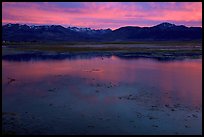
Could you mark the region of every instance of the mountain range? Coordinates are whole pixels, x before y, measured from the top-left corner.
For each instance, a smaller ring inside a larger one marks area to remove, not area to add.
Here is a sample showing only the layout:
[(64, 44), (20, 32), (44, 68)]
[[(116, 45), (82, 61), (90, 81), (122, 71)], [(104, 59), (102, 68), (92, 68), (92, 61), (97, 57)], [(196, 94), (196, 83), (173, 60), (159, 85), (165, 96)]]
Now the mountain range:
[(2, 26), (2, 41), (17, 42), (108, 42), (112, 41), (116, 42), (141, 41), (173, 41), (196, 40), (202, 40), (202, 27), (187, 27), (183, 25), (177, 25), (166, 22), (160, 24), (150, 27), (127, 26), (119, 28), (115, 30), (107, 29), (99, 29), (97, 30), (89, 28), (67, 27), (67, 28), (60, 25), (43, 25), (39, 26), (22, 24), (12, 24), (10, 23)]

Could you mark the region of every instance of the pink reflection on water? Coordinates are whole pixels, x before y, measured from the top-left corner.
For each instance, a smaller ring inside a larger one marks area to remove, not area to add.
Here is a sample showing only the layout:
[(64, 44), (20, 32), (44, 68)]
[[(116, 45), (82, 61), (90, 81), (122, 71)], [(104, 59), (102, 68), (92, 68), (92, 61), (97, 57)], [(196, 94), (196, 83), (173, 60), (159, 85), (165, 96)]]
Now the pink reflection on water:
[[(102, 60), (99, 58), (88, 59), (51, 61), (24, 62), (14, 62), (2, 61), (2, 76), (4, 88), (7, 92), (14, 90), (15, 86), (5, 87), (8, 81), (8, 77), (14, 78), (18, 81), (22, 81), (37, 82), (37, 81), (49, 78), (51, 76), (64, 75), (68, 75), (77, 78), (87, 78), (87, 83), (91, 83), (90, 79), (95, 79), (99, 82), (111, 82), (116, 84), (122, 82), (128, 83), (137, 86), (135, 83), (139, 84), (143, 84), (147, 86), (154, 86), (160, 89), (161, 92), (168, 92), (168, 95), (161, 98), (161, 101), (165, 103), (170, 103), (173, 101), (168, 96), (176, 96), (180, 98), (185, 102), (190, 102), (193, 104), (201, 104), (202, 98), (201, 86), (202, 76), (202, 60), (192, 60), (169, 62), (160, 62), (149, 60), (140, 59), (138, 60), (123, 60), (113, 56), (113, 57)], [(98, 102), (99, 98), (93, 95), (85, 95), (82, 90), (73, 85), (74, 86), (69, 87), (71, 92), (80, 99), (85, 100), (89, 102), (94, 103)], [(115, 99), (111, 100), (112, 96), (104, 99), (106, 103), (110, 103)], [(50, 84), (48, 80), (48, 85), (52, 85), (52, 81)], [(29, 88), (25, 90), (29, 90), (30, 86)]]
[[(125, 61), (115, 60), (110, 59), (106, 59), (103, 61), (97, 58), (96, 59), (84, 60), (73, 60), (51, 61), (25, 62), (12, 62), (2, 61), (4, 73), (3, 71), (3, 81), (4, 81), (9, 77), (15, 77), (16, 79), (25, 80), (32, 80), (32, 81), (52, 75), (71, 75), (81, 77), (91, 77), (93, 76), (99, 80), (103, 80), (115, 82), (118, 82), (122, 80), (127, 80), (128, 82), (132, 82), (135, 80), (135, 76), (129, 75), (133, 72), (126, 71), (126, 67), (128, 69), (134, 69), (136, 68), (135, 64), (131, 64)], [(97, 69), (100, 71), (95, 71), (93, 70)]]
[[(202, 80), (202, 67), (201, 60), (196, 62), (194, 61), (189, 61), (191, 60), (184, 62), (181, 63), (177, 62), (165, 63), (160, 66), (164, 69), (160, 69), (159, 82), (160, 88), (165, 90), (171, 91), (175, 91), (174, 93), (170, 92), (169, 92), (170, 96), (177, 96), (181, 98), (186, 102), (188, 101), (197, 104), (201, 104), (202, 100), (202, 88), (201, 84)], [(168, 98), (163, 98), (166, 99)]]

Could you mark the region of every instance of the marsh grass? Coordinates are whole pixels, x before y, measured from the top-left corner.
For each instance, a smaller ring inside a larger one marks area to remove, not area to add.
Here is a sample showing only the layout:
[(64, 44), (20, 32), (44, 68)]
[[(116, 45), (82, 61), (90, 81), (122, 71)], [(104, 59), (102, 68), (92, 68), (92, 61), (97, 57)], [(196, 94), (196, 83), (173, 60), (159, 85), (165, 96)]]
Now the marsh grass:
[(123, 53), (127, 53), (144, 54), (148, 54), (151, 56), (169, 56), (186, 55), (184, 56), (202, 55), (202, 43), (197, 41), (187, 42), (158, 42), (154, 41), (156, 42), (129, 42), (125, 44), (125, 42), (121, 43), (106, 43), (108, 44), (102, 43), (90, 43), (92, 44), (84, 43), (71, 43), (67, 44), (63, 43), (55, 44), (54, 43), (50, 44), (47, 43), (43, 44), (38, 44), (34, 43), (30, 44), (17, 44), (6, 45), (7, 48), (3, 48), (3, 53), (6, 54), (6, 50), (10, 50), (9, 53), (11, 53), (11, 51), (16, 52), (22, 52), (20, 51), (27, 52), (31, 52), (35, 51), (47, 53), (46, 52), (64, 53), (68, 52), (71, 53), (92, 52), (96, 52)]

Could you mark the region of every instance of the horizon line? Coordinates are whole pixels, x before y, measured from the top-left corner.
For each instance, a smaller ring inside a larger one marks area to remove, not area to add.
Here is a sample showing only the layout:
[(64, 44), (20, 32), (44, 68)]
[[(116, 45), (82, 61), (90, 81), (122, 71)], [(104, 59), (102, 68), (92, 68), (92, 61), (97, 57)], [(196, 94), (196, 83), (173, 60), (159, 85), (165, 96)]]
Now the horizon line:
[(61, 26), (65, 28), (71, 27), (84, 28), (88, 28), (94, 30), (105, 30), (109, 29), (112, 30), (116, 30), (123, 27), (138, 27), (142, 28), (149, 27), (153, 27), (161, 24), (166, 23), (172, 24), (178, 26), (184, 26), (189, 28), (191, 27), (195, 27), (202, 28), (202, 26), (187, 26), (183, 24), (178, 25), (178, 24), (167, 22), (162, 22), (154, 25), (148, 26), (140, 26), (134, 25), (134, 26), (132, 25), (122, 26), (115, 29), (107, 28), (104, 29), (100, 28), (96, 29), (89, 27), (83, 27), (79, 26), (67, 25), (67, 26), (60, 24), (40, 24), (26, 23), (3, 23), (2, 21), (2, 26), (10, 24), (17, 24), (21, 25), (34, 26)]

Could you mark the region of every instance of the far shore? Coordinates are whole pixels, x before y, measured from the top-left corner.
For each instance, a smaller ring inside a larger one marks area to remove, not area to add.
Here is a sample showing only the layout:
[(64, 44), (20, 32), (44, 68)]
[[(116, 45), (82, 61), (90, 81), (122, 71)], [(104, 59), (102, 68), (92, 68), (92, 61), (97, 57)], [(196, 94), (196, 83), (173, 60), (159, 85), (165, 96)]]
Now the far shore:
[(99, 42), (101, 43), (79, 43), (81, 42), (75, 43), (50, 43), (52, 44), (46, 43), (22, 43), (2, 44), (2, 57), (7, 56), (5, 55), (20, 54), (36, 54), (49, 55), (49, 57), (52, 53), (52, 56), (58, 54), (63, 53), (63, 55), (67, 54), (69, 56), (73, 54), (82, 55), (83, 54), (90, 56), (90, 55), (94, 55), (96, 54), (100, 56), (104, 56), (108, 55), (109, 56), (114, 55), (122, 57), (137, 57), (152, 58), (167, 59), (200, 58), (202, 57), (202, 42), (198, 41), (188, 41), (183, 42), (179, 41), (175, 42), (176, 41), (159, 41), (161, 42), (156, 41), (152, 42), (148, 41), (147, 42), (143, 42), (139, 41), (141, 42), (114, 43), (114, 42), (105, 43)]
[(108, 44), (177, 44), (182, 45), (192, 43), (202, 43), (202, 40), (194, 40), (178, 41), (180, 40), (176, 41), (177, 40), (172, 41), (160, 40), (161, 41), (153, 40), (149, 40), (143, 41), (145, 40), (141, 41), (143, 40), (139, 41), (115, 41), (99, 42), (86, 41), (82, 42), (64, 42), (60, 41), (52, 42), (10, 42), (4, 41), (3, 40), (2, 45), (91, 45)]

